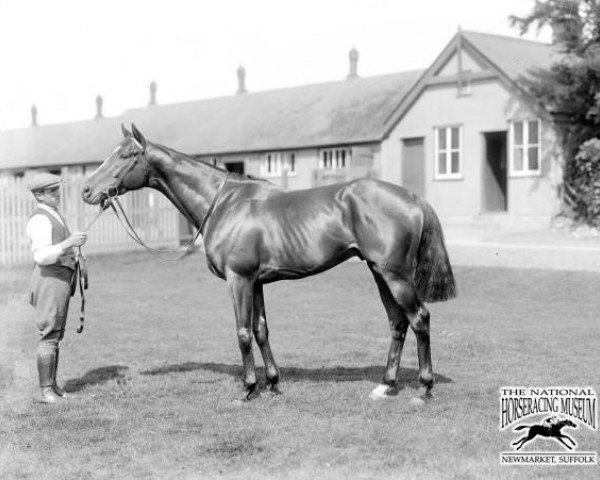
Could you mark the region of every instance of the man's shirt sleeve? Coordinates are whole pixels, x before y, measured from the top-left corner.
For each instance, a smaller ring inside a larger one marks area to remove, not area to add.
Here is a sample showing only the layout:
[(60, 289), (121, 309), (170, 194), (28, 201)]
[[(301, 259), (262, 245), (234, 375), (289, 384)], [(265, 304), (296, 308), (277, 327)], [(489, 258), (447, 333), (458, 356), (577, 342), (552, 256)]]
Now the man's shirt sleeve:
[(63, 251), (59, 244), (52, 245), (52, 226), (50, 220), (44, 215), (37, 214), (31, 217), (27, 225), (27, 232), (31, 245), (34, 261), (39, 265), (49, 265), (55, 263)]

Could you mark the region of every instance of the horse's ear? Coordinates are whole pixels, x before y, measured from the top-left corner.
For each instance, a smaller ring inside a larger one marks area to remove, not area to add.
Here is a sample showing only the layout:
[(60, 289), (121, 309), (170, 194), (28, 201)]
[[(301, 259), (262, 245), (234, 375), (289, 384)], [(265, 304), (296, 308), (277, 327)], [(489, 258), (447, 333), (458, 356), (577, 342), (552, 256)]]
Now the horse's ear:
[(124, 125), (122, 123), (121, 125), (121, 129), (124, 137), (127, 138), (131, 137), (132, 135), (132, 133), (128, 131)]
[(144, 149), (145, 150), (147, 145), (146, 140), (142, 133), (138, 130), (136, 126), (132, 122), (132, 131), (134, 139), (137, 140)]

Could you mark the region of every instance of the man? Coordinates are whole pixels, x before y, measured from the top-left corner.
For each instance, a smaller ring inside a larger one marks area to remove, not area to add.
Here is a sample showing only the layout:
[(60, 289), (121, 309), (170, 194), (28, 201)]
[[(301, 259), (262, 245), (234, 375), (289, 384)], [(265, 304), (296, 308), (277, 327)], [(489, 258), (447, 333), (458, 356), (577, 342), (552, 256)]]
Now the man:
[(35, 263), (31, 279), (30, 303), (35, 309), (35, 321), (40, 337), (37, 354), (37, 366), (42, 402), (52, 404), (61, 403), (68, 395), (55, 383), (59, 359), (59, 343), (64, 335), (70, 297), (74, 293), (77, 257), (74, 248), (83, 245), (87, 240), (87, 232), (77, 231), (71, 234), (63, 217), (58, 211), (61, 199), (60, 186), (62, 182), (61, 177), (48, 173), (40, 173), (32, 176), (27, 186), (37, 200), (37, 207), (27, 223), (27, 231)]
[(551, 429), (553, 426), (557, 425), (560, 420), (558, 416), (554, 415), (547, 418), (543, 421), (544, 426), (545, 426)]

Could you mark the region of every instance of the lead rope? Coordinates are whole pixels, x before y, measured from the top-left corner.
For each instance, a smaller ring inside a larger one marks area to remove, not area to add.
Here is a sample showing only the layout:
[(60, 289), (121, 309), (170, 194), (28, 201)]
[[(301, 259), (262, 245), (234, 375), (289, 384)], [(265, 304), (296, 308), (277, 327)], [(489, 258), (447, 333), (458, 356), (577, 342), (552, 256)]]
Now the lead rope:
[[(164, 261), (178, 261), (185, 257), (190, 251), (200, 234), (202, 234), (208, 219), (214, 210), (218, 199), (226, 184), (231, 173), (228, 173), (223, 183), (219, 188), (208, 209), (200, 226), (192, 238), (182, 245), (175, 249), (156, 249), (149, 246), (144, 242), (136, 231), (126, 214), (117, 196), (110, 197), (111, 201), (110, 205), (119, 221), (130, 238), (143, 247), (150, 253)], [(174, 253), (180, 251), (184, 249), (183, 253), (176, 258), (166, 258), (160, 253)]]
[[(212, 213), (216, 205), (217, 201), (229, 178), (230, 174), (229, 172), (223, 183), (220, 187), (212, 201), (200, 226), (192, 238), (177, 249), (155, 249), (147, 245), (138, 234), (129, 220), (121, 204), (118, 199), (118, 193), (113, 196), (107, 195), (108, 199), (97, 214), (86, 227), (84, 231), (88, 231), (95, 222), (108, 206), (112, 208), (118, 220), (121, 224), (126, 232), (134, 241), (159, 258), (166, 261), (176, 261), (182, 259), (187, 255), (199, 236), (203, 231), (209, 217)], [(85, 315), (85, 296), (84, 291), (88, 289), (88, 271), (85, 257), (81, 251), (81, 247), (78, 247), (78, 259), (76, 269), (77, 281), (79, 288), (81, 299), (81, 303), (79, 315), (80, 323), (77, 329), (77, 333), (82, 333), (84, 327)], [(173, 259), (165, 258), (159, 253), (180, 251), (183, 246), (185, 250), (180, 257)], [(123, 221), (114, 203), (116, 203), (125, 221)]]
[[(86, 259), (81, 250), (81, 245), (77, 249), (78, 250), (75, 275), (77, 276), (77, 283), (79, 287), (81, 301), (79, 315), (80, 323), (77, 329), (77, 333), (82, 333), (84, 327), (85, 313), (85, 296), (84, 291), (88, 289), (88, 271), (86, 263)], [(100, 211), (95, 216), (87, 225), (84, 231), (87, 232), (103, 212), (105, 208), (100, 207)]]
[[(129, 237), (133, 239), (138, 244), (146, 249), (150, 253), (164, 261), (178, 261), (185, 257), (190, 251), (201, 232), (200, 228), (197, 230), (193, 237), (184, 244), (175, 249), (156, 249), (146, 244), (141, 238), (134, 228), (126, 214), (119, 200), (115, 197), (113, 202), (110, 205), (114, 212), (118, 220)], [(183, 253), (176, 258), (167, 258), (160, 254), (162, 253), (174, 253), (180, 251), (184, 249)], [(114, 206), (115, 202), (117, 204), (118, 209)]]

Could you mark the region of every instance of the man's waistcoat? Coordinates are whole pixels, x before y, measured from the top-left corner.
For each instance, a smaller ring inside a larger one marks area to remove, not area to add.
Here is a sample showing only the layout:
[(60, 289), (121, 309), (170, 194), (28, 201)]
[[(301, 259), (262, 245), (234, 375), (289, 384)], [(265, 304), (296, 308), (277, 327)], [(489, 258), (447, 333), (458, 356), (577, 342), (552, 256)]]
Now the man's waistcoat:
[[(43, 274), (59, 273), (63, 266), (72, 270), (76, 270), (76, 259), (74, 250), (70, 248), (58, 257), (55, 263), (48, 265), (41, 265), (39, 266)], [(52, 226), (52, 244), (54, 245), (59, 243), (66, 239), (71, 234), (67, 226), (60, 223), (54, 216), (44, 209), (38, 207), (31, 216), (39, 214), (45, 215), (50, 221)]]

